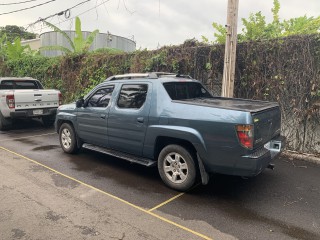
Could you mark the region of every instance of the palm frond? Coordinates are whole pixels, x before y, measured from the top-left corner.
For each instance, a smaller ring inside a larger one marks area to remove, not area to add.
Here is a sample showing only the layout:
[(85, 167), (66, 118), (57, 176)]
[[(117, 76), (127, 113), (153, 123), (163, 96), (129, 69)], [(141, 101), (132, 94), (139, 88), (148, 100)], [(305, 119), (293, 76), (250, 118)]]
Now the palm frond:
[(79, 52), (83, 51), (84, 45), (84, 39), (82, 33), (81, 26), (81, 22), (79, 17), (76, 17), (75, 26), (75, 36), (74, 40), (75, 52)]
[(54, 31), (59, 33), (62, 34), (69, 43), (72, 49), (76, 49), (75, 48), (74, 44), (72, 40), (67, 33), (63, 31), (59, 28), (52, 24), (46, 21), (42, 21), (48, 26), (51, 27)]
[(90, 47), (95, 39), (97, 34), (99, 33), (99, 30), (94, 30), (96, 31), (91, 32), (87, 38), (84, 43), (84, 48), (83, 50), (87, 51)]

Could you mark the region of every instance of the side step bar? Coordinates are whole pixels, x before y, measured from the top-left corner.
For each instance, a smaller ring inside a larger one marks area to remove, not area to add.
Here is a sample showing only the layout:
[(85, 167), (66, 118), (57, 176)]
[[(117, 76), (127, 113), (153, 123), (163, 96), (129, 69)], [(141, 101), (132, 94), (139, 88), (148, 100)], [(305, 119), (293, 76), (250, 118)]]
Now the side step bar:
[(134, 163), (140, 164), (149, 167), (154, 166), (158, 163), (157, 162), (150, 159), (139, 157), (128, 154), (113, 150), (90, 144), (85, 143), (82, 147), (86, 149), (91, 150), (109, 155), (123, 159), (128, 161)]

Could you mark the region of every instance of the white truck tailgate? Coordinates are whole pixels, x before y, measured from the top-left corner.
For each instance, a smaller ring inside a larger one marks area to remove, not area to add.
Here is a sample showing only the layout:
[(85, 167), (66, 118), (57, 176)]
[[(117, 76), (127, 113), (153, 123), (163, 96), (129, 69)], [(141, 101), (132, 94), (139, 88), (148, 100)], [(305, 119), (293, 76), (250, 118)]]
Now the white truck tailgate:
[(32, 90), (28, 89), (30, 90), (14, 90), (15, 100), (15, 109), (17, 110), (28, 109), (49, 108), (55, 108), (59, 106), (59, 91), (53, 90)]

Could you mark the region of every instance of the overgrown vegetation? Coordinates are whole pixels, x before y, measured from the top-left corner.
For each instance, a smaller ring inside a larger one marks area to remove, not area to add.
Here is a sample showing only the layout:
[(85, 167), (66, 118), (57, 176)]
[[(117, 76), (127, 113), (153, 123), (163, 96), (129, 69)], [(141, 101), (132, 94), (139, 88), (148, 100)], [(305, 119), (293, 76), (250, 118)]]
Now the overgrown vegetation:
[(34, 56), (38, 54), (38, 51), (31, 50), (30, 46), (29, 45), (23, 46), (19, 37), (15, 38), (16, 39), (12, 42), (8, 41), (7, 36), (5, 33), (0, 39), (0, 59), (9, 61), (10, 60), (16, 60), (24, 56)]
[(10, 41), (7, 41), (6, 48), (6, 53), (5, 58), (6, 56), (8, 60), (11, 60), (18, 59), (26, 55), (31, 55), (36, 54), (36, 51), (32, 51), (29, 45), (24, 46), (20, 44), (22, 43), (21, 42), (20, 38), (16, 38), (12, 44)]
[[(281, 21), (279, 16), (280, 6), (279, 0), (273, 0), (273, 8), (271, 9), (273, 18), (272, 22), (268, 23), (266, 22), (266, 18), (260, 11), (256, 13), (251, 13), (247, 19), (243, 18), (241, 20), (243, 25), (242, 32), (238, 36), (238, 42), (242, 42), (273, 39), (295, 35), (316, 34), (320, 32), (320, 16), (316, 17), (311, 17), (303, 16), (286, 20)], [(214, 35), (215, 37), (215, 43), (225, 43), (226, 39), (226, 30), (225, 26), (217, 23), (213, 21), (212, 25), (215, 31)], [(204, 42), (209, 42), (208, 37), (202, 36)]]
[(0, 27), (0, 40), (4, 35), (6, 39), (6, 40), (10, 42), (12, 42), (17, 38), (23, 39), (25, 40), (32, 39), (36, 38), (36, 34), (26, 31), (26, 29), (22, 27), (19, 27), (15, 25), (8, 25), (4, 27)]

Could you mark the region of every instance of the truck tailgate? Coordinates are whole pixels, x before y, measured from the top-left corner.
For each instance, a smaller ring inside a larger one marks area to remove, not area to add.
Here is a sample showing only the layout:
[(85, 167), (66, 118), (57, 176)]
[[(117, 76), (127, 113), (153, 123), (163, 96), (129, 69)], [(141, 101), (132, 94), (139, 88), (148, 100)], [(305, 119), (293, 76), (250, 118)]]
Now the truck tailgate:
[(265, 109), (265, 110), (254, 113), (251, 114), (254, 125), (254, 148), (258, 147), (270, 141), (271, 139), (280, 134), (281, 122), (281, 117), (280, 108), (278, 107), (272, 107), (274, 108)]
[(18, 110), (26, 109), (49, 108), (58, 107), (59, 105), (59, 92), (55, 90), (14, 90), (15, 100), (15, 109)]

